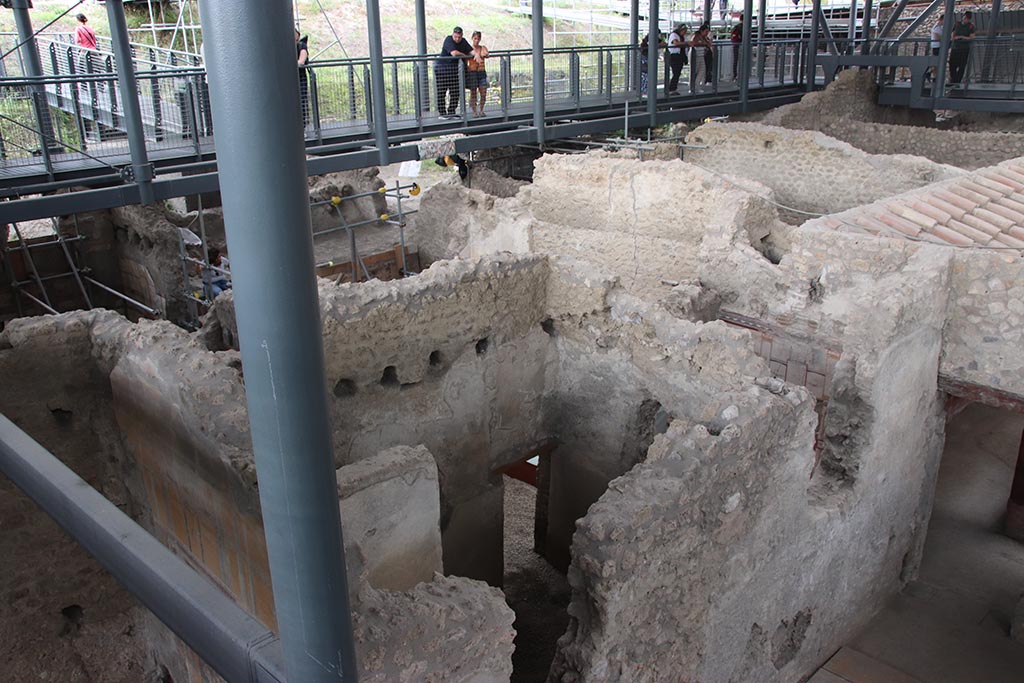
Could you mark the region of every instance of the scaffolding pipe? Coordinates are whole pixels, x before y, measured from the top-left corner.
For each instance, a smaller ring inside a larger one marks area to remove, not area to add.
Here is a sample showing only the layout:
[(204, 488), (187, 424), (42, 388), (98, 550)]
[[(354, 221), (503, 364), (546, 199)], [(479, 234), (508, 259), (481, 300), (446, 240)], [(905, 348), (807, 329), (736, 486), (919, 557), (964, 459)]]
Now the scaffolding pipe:
[(658, 57), (660, 49), (660, 29), (658, 19), (660, 9), (659, 0), (649, 0), (647, 62), (648, 60), (647, 77), (647, 90), (646, 94), (647, 100), (647, 113), (649, 117), (648, 127), (654, 128), (657, 124), (657, 109)]
[(378, 0), (366, 0), (366, 7), (369, 50), (370, 86), (374, 138), (379, 157), (377, 165), (384, 166), (389, 165), (387, 106), (384, 82), (384, 70), (381, 31), (380, 9)]
[(92, 555), (125, 587), (226, 680), (253, 683), (284, 682), (276, 637), (268, 628), (246, 613), (221, 590), (191, 568), (44, 448), (4, 416), (0, 414), (0, 470)]
[(149, 315), (156, 317), (160, 315), (159, 311), (148, 306), (100, 282), (95, 279), (88, 276), (83, 276), (84, 280), (119, 298), (143, 312)]
[(545, 141), (545, 105), (544, 96), (545, 86), (543, 2), (543, 1), (544, 0), (532, 0), (532, 57), (533, 61), (532, 70), (533, 82), (532, 87), (533, 109), (533, 124), (536, 130), (536, 143), (543, 145)]
[(24, 296), (39, 306), (48, 313), (56, 315), (60, 313), (51, 306), (45, 303), (21, 287), (16, 288), (17, 293)]
[[(224, 213), (249, 416), (278, 625), (288, 680), (303, 683), (356, 682), (357, 675), (326, 391), (320, 313), (314, 264), (298, 76), (294, 61), (293, 16), (289, 1), (264, 2), (256, 13), (248, 0), (200, 0)], [(264, 98), (267, 83), (274, 83), (278, 97)]]
[[(152, 182), (154, 175), (152, 166), (148, 160), (145, 137), (138, 95), (138, 86), (134, 70), (132, 53), (122, 0), (107, 0), (106, 5), (112, 45), (117, 67), (117, 77), (121, 98), (122, 112), (127, 130), (127, 135), (132, 163), (133, 179), (139, 190), (139, 203), (146, 205), (154, 203), (155, 197)], [(193, 127), (197, 139), (198, 134)]]

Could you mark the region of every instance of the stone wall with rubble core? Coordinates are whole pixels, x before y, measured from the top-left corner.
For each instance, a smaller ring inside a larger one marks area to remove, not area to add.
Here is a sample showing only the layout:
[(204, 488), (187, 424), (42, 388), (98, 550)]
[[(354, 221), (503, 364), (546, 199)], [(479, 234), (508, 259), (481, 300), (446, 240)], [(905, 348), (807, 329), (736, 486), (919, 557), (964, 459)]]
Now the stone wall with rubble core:
[(892, 281), (850, 311), (842, 358), (837, 366), (821, 455), (815, 456), (813, 400), (804, 389), (779, 382), (748, 380), (746, 390), (718, 397), (704, 406), (704, 420), (675, 419), (653, 442), (644, 462), (613, 482), (576, 528), (569, 578), (573, 591), (570, 627), (560, 641), (548, 681), (703, 681), (801, 681), (823, 662), (917, 572), (942, 445), (942, 405), (935, 385), (944, 311), (947, 265), (941, 258), (917, 261), (923, 286), (889, 291)]
[(734, 178), (732, 183), (716, 174), (679, 161), (641, 161), (597, 151), (586, 155), (546, 155), (535, 162), (534, 182), (512, 198), (500, 199), (453, 185), (433, 187), (423, 198), (417, 218), (417, 240), (433, 261), (439, 258), (474, 258), (500, 252), (545, 254), (590, 263), (602, 272), (618, 276), (621, 287), (647, 298), (667, 297), (675, 285), (697, 276), (702, 251), (710, 241), (723, 241), (754, 254), (771, 252), (774, 240), (789, 228), (778, 219), (770, 189), (760, 183)]
[[(164, 321), (133, 324), (110, 312), (95, 311), (13, 321), (0, 336), (0, 369), (6, 388), (0, 409), (70, 465), (80, 470), (154, 535), (266, 625), (275, 627), (274, 610), (237, 352), (210, 352), (182, 330)], [(364, 681), (506, 680), (511, 670), (512, 615), (498, 591), (468, 579), (441, 577), (437, 471), (429, 451), (409, 447), (370, 454), (354, 468), (342, 467), (338, 473), (358, 653)], [(138, 643), (140, 660), (153, 659), (179, 681), (213, 680), (208, 669), (182, 644), (151, 618), (138, 618), (147, 624)], [(83, 571), (65, 582), (47, 584), (63, 600), (84, 603), (86, 620), (93, 613), (92, 590), (110, 604), (128, 606), (110, 619), (127, 620), (133, 603), (103, 571)], [(25, 543), (37, 544), (34, 539), (5, 534), (5, 556), (18, 557)], [(61, 577), (61, 567), (33, 569), (33, 579), (19, 578), (33, 585)], [(15, 639), (29, 653), (40, 646)], [(381, 515), (376, 504), (390, 508), (391, 515)], [(24, 664), (33, 674), (41, 662)], [(128, 646), (115, 638), (114, 643), (130, 654)], [(137, 671), (128, 680), (141, 679)]]
[[(834, 213), (936, 182), (964, 175), (960, 169), (935, 163), (924, 158), (902, 154), (881, 156), (867, 153), (849, 144), (814, 131), (799, 131), (753, 123), (729, 123), (710, 122), (688, 134), (684, 160), (706, 170), (764, 184), (773, 190), (775, 200), (785, 207), (779, 209), (779, 215), (792, 224), (799, 224), (816, 214)], [(917, 150), (912, 145), (904, 150)], [(745, 182), (738, 187), (746, 189)]]

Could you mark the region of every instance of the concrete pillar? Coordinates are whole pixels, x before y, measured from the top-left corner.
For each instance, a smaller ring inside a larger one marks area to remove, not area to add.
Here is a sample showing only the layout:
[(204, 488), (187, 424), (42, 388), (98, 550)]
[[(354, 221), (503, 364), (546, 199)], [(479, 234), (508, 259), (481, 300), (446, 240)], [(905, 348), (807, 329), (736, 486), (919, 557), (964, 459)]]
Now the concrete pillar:
[(1007, 505), (1007, 514), (1005, 526), (1005, 534), (1016, 540), (1024, 542), (1024, 433), (1021, 440), (1009, 501)]

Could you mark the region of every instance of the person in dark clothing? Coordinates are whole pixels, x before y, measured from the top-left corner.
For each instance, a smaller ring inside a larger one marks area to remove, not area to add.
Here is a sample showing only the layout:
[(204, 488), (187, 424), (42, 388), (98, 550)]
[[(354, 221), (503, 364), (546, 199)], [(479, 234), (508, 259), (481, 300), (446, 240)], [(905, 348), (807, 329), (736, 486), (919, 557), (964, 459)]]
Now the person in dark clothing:
[[(435, 62), (435, 78), (436, 96), (438, 113), (441, 118), (454, 118), (458, 109), (460, 98), (459, 75), (460, 64), (463, 59), (470, 56), (473, 50), (469, 42), (464, 39), (462, 28), (455, 26), (451, 35), (446, 37), (440, 54)], [(446, 106), (446, 93), (449, 101)]]
[(668, 43), (669, 62), (671, 70), (671, 77), (668, 87), (669, 95), (678, 95), (678, 83), (683, 66), (687, 64), (686, 50), (688, 46), (688, 41), (686, 40), (687, 26), (680, 24), (669, 34)]
[(970, 44), (975, 35), (975, 29), (972, 12), (968, 11), (963, 14), (963, 18), (953, 26), (949, 58), (950, 82), (955, 83), (960, 83), (964, 75), (970, 51)]
[(302, 110), (303, 126), (305, 128), (309, 121), (309, 92), (308, 77), (306, 65), (309, 57), (308, 48), (308, 36), (300, 36), (300, 32), (296, 28), (295, 35), (300, 91), (300, 101)]
[(735, 82), (738, 78), (738, 73), (740, 62), (741, 47), (743, 38), (743, 15), (741, 14), (739, 18), (739, 22), (731, 29), (730, 40), (732, 44), (732, 55), (733, 59), (732, 70), (733, 79)]

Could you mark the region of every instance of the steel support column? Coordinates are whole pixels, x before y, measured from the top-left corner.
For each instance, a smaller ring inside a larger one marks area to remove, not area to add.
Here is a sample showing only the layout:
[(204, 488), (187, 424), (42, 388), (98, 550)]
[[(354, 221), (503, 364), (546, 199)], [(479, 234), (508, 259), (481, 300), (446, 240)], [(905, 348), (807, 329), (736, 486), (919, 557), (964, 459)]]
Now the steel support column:
[[(141, 204), (152, 204), (154, 200), (152, 182), (154, 175), (152, 166), (149, 162), (138, 94), (138, 89), (130, 43), (122, 0), (107, 0), (106, 7), (115, 61), (123, 115), (127, 131), (127, 136), (132, 163), (132, 178), (139, 188), (140, 200)], [(198, 140), (198, 126), (193, 126), (193, 134)]]
[(425, 112), (430, 110), (429, 63), (427, 56), (427, 43), (425, 9), (425, 0), (415, 0), (415, 11), (417, 55), (423, 59), (417, 63), (417, 68), (420, 87), (420, 100), (421, 111)]
[(371, 88), (374, 138), (380, 157), (380, 164), (385, 165), (389, 164), (388, 151), (387, 105), (384, 81), (384, 70), (380, 14), (379, 4), (378, 0), (366, 0), (366, 5), (369, 51), (369, 65), (371, 77)]
[(1005, 524), (1005, 533), (1012, 538), (1024, 542), (1024, 434), (1022, 434), (1010, 495), (1007, 506), (1007, 516)]
[[(292, 9), (288, 0), (265, 1), (256, 12), (248, 0), (200, 0), (206, 60), (215, 122), (217, 157), (228, 247), (231, 256), (235, 306), (250, 423), (278, 627), (283, 644), (287, 680), (306, 683), (353, 681), (357, 678), (326, 393), (320, 312), (314, 267), (298, 73), (295, 65)], [(275, 97), (263, 96), (272, 84)]]
[[(29, 14), (30, 0), (12, 0), (11, 7), (13, 11), (20, 45), (20, 50), (25, 76), (30, 79), (42, 79), (44, 74)], [(27, 87), (32, 97), (38, 123), (41, 127), (40, 131), (42, 152), (47, 158), (50, 150), (59, 151), (57, 142), (55, 138), (52, 119), (50, 113), (45, 88), (40, 82)]]
[(933, 103), (933, 107), (937, 104), (937, 100), (945, 94), (945, 83), (946, 79), (949, 53), (953, 26), (955, 22), (955, 0), (944, 0), (944, 12), (942, 36), (942, 41), (940, 45), (939, 60), (936, 71), (936, 75), (931, 94)]
[(992, 80), (992, 72), (994, 49), (995, 46), (994, 41), (997, 34), (997, 30), (1001, 11), (1002, 0), (993, 0), (992, 5), (989, 24), (986, 37), (987, 37), (984, 47), (982, 69), (983, 79), (988, 82)]
[(648, 63), (647, 74), (647, 113), (649, 117), (648, 126), (652, 128), (656, 126), (657, 106), (658, 68), (658, 58), (660, 50), (659, 43), (660, 28), (658, 19), (660, 10), (659, 0), (649, 0), (648, 33), (647, 59)]
[(806, 88), (807, 92), (812, 92), (815, 87), (816, 79), (818, 36), (820, 29), (820, 21), (822, 16), (821, 5), (821, 0), (813, 0), (811, 25), (808, 46), (808, 54), (806, 74)]
[(544, 100), (545, 88), (544, 42), (543, 5), (543, 0), (532, 0), (532, 70), (533, 82), (532, 86), (533, 104), (533, 124), (536, 130), (536, 142), (542, 145), (545, 141), (545, 104)]
[(631, 88), (634, 92), (639, 92), (639, 63), (637, 50), (640, 41), (639, 34), (639, 0), (631, 0), (630, 7), (630, 44), (633, 48), (630, 52), (630, 74), (631, 78), (630, 82)]
[(861, 35), (863, 41), (862, 48), (862, 54), (866, 55), (870, 53), (870, 34), (872, 22), (873, 0), (865, 0), (863, 12)]
[(713, 0), (704, 0), (703, 17), (703, 21), (710, 24), (712, 20)]
[(753, 0), (744, 0), (741, 54), (741, 62), (738, 72), (740, 80), (739, 86), (740, 100), (743, 112), (747, 112), (749, 105), (749, 84), (751, 72), (752, 54), (752, 42), (751, 38), (753, 5)]
[(846, 53), (852, 55), (855, 51), (856, 25), (858, 0), (851, 0), (850, 13), (848, 20), (848, 29), (847, 38), (848, 42), (847, 46)]
[(758, 57), (757, 74), (759, 83), (763, 88), (764, 82), (764, 73), (766, 61), (765, 35), (766, 25), (766, 18), (767, 0), (759, 0), (758, 11), (757, 51)]

